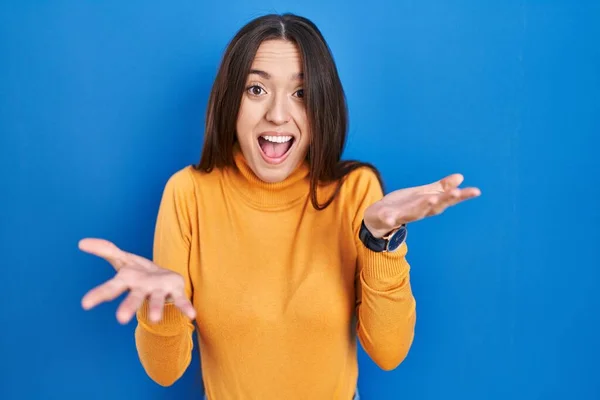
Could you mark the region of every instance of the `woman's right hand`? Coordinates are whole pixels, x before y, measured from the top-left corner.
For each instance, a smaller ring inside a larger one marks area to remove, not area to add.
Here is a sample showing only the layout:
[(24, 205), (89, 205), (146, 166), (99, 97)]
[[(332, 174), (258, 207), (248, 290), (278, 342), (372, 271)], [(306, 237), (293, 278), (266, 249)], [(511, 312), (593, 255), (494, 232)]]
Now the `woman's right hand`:
[(147, 298), (148, 301), (150, 321), (157, 322), (161, 320), (165, 303), (172, 303), (191, 319), (196, 318), (196, 313), (192, 304), (185, 294), (183, 277), (175, 272), (162, 268), (145, 258), (122, 250), (112, 243), (102, 239), (87, 238), (79, 241), (79, 248), (83, 251), (105, 259), (116, 269), (117, 273), (113, 278), (87, 292), (82, 299), (82, 305), (84, 309), (88, 310), (104, 302), (112, 301), (126, 291), (130, 292), (117, 309), (117, 320), (124, 325), (130, 321)]

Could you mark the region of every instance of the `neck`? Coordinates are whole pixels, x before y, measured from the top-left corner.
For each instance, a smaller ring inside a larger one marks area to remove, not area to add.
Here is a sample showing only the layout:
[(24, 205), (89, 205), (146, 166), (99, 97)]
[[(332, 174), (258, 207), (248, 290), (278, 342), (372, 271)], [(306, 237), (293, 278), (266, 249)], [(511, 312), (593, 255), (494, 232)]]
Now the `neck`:
[(225, 177), (230, 183), (232, 188), (242, 196), (244, 200), (255, 208), (270, 209), (280, 209), (290, 207), (300, 202), (308, 197), (309, 193), (309, 167), (306, 161), (300, 164), (287, 178), (280, 182), (272, 183), (262, 181), (253, 171), (248, 164), (238, 144), (236, 143), (233, 150), (234, 162), (234, 167), (226, 169)]

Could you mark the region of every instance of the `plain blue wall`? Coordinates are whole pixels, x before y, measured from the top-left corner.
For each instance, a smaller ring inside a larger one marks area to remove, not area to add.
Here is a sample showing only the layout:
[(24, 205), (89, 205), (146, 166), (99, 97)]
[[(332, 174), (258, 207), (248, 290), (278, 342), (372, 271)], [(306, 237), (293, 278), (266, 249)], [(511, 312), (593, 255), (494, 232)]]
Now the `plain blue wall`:
[(128, 250), (150, 257), (155, 216), (163, 184), (172, 172), (199, 159), (207, 95), (224, 47), (239, 27), (262, 13), (292, 11), (312, 18), (322, 30), (336, 56), (351, 110), (351, 130), (346, 155), (377, 163), (390, 189), (418, 185), (456, 171), (466, 174), (466, 183), (481, 187), (483, 197), (413, 226), (409, 237), (414, 289), (419, 313), (416, 338), (410, 355), (395, 372), (382, 372), (360, 351), (360, 386), (364, 399), (600, 399), (598, 282), (600, 265), (596, 245), (600, 236), (598, 136), (600, 132), (600, 2), (570, 1), (373, 1), (350, 4), (344, 1), (162, 1), (104, 1), (2, 2), (0, 8), (0, 204), (1, 230), (0, 399), (193, 399), (201, 390), (197, 353), (188, 372), (173, 388), (160, 388), (146, 376), (136, 356), (132, 324), (121, 326), (115, 320), (116, 301), (86, 314), (79, 305), (84, 292), (113, 275), (110, 265), (77, 251), (77, 241), (84, 236), (105, 236)]

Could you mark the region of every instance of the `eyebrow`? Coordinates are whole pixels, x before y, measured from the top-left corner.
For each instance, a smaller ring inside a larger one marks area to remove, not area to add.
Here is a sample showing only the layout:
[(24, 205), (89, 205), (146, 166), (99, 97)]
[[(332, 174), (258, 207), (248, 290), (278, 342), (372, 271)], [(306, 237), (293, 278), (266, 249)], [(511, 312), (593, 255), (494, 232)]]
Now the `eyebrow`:
[[(264, 71), (256, 69), (251, 69), (249, 73), (249, 75), (255, 74), (267, 80), (271, 79), (271, 75), (268, 73)], [(297, 73), (293, 75), (292, 76), (292, 80), (301, 80), (305, 77), (303, 73)]]

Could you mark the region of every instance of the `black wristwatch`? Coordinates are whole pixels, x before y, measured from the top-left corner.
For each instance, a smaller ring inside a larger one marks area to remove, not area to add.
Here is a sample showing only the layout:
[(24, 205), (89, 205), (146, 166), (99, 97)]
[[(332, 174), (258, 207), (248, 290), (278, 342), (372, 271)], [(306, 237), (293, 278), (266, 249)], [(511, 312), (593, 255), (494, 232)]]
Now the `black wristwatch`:
[(359, 237), (363, 244), (369, 249), (375, 252), (392, 252), (396, 250), (405, 242), (407, 234), (407, 229), (405, 224), (398, 229), (381, 238), (375, 238), (367, 228), (363, 219), (359, 233)]

